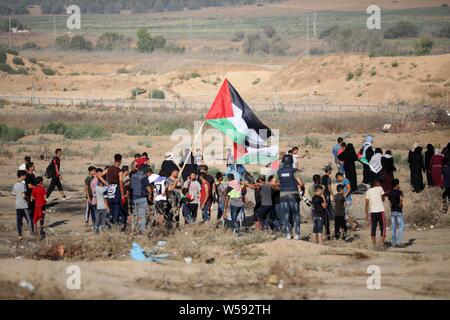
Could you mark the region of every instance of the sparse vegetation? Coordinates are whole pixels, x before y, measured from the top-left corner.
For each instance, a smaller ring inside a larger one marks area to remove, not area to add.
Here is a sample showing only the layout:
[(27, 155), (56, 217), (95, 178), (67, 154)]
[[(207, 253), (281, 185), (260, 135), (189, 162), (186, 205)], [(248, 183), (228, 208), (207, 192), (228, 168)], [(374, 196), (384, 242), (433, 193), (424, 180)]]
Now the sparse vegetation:
[(16, 141), (21, 138), (25, 136), (25, 130), (21, 128), (14, 127), (10, 127), (4, 124), (0, 124), (0, 140), (5, 141)]
[(407, 21), (399, 21), (385, 31), (384, 36), (385, 39), (395, 39), (404, 38), (417, 37), (418, 35), (418, 28), (413, 24)]
[(149, 97), (152, 99), (165, 99), (165, 95), (164, 91), (157, 89), (152, 89), (150, 92)]
[(421, 55), (426, 55), (430, 53), (432, 48), (434, 44), (433, 40), (429, 38), (423, 37), (419, 39), (418, 39), (416, 43), (415, 50), (416, 55), (420, 56)]
[(16, 65), (21, 65), (23, 66), (24, 64), (23, 59), (19, 57), (14, 57), (13, 59), (13, 63)]
[(48, 76), (52, 76), (56, 74), (56, 71), (52, 69), (49, 67), (45, 67), (41, 69), (44, 74)]

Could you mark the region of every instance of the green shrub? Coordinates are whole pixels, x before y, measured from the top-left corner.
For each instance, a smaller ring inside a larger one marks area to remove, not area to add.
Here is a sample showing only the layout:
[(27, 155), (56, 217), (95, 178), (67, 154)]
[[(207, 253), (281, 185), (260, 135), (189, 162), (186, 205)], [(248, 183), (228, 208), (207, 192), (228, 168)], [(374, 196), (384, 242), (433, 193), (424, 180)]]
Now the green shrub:
[(430, 53), (434, 43), (432, 39), (423, 37), (425, 38), (421, 38), (418, 40), (417, 41), (415, 45), (415, 51), (416, 55), (420, 56), (421, 55), (425, 55)]
[(450, 38), (450, 23), (447, 24), (443, 26), (437, 31), (433, 33), (433, 36), (437, 37)]
[(96, 125), (71, 125), (65, 124), (61, 122), (51, 122), (46, 125), (40, 127), (40, 133), (48, 133), (62, 135), (68, 139), (81, 139), (88, 138), (93, 139), (106, 137), (110, 136), (110, 133), (106, 132), (104, 128)]
[(409, 22), (405, 21), (399, 21), (385, 31), (384, 36), (385, 39), (396, 39), (400, 38), (417, 37), (418, 35), (418, 28), (413, 24)]
[(9, 73), (13, 72), (14, 70), (10, 65), (5, 63), (1, 63), (0, 66), (0, 71), (4, 72)]
[(6, 63), (7, 57), (6, 51), (0, 48), (0, 64)]
[(23, 59), (19, 57), (14, 57), (13, 59), (13, 63), (17, 65), (24, 65)]
[(21, 138), (25, 136), (25, 130), (21, 128), (14, 127), (10, 127), (6, 125), (2, 124), (0, 124), (0, 140), (5, 141), (16, 141)]
[(13, 49), (7, 49), (6, 52), (13, 55), (18, 56), (19, 54), (19, 52), (17, 50)]
[(52, 76), (56, 74), (56, 71), (52, 69), (49, 67), (45, 67), (41, 69), (44, 74), (48, 76)]
[(27, 75), (28, 73), (27, 69), (23, 67), (18, 67), (15, 71), (14, 73), (17, 74)]
[(106, 50), (124, 49), (124, 48), (128, 47), (128, 44), (126, 40), (124, 35), (113, 32), (105, 32), (107, 33), (103, 33), (97, 41), (96, 47), (97, 49)]
[(58, 134), (62, 135), (66, 132), (67, 128), (65, 124), (61, 122), (51, 122), (44, 126), (41, 126), (39, 131), (42, 133)]
[(37, 59), (33, 57), (29, 59), (30, 63), (35, 64), (37, 64)]
[(150, 95), (149, 97), (153, 99), (165, 99), (165, 95), (164, 91), (157, 89), (153, 89), (155, 90), (151, 90)]
[(64, 133), (64, 137), (68, 139), (86, 139), (84, 138), (92, 139), (96, 139), (110, 136), (110, 133), (105, 132), (105, 128), (95, 125), (78, 125), (76, 126), (68, 126), (65, 132)]
[(349, 81), (353, 79), (354, 77), (353, 71), (352, 73), (351, 71), (347, 73), (346, 80)]

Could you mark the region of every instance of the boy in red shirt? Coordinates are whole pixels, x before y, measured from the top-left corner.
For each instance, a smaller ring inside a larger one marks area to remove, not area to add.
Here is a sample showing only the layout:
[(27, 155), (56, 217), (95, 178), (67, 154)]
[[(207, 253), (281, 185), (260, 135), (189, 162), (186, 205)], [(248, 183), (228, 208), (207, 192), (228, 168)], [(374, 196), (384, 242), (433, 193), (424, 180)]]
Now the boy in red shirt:
[(212, 204), (212, 200), (210, 196), (211, 185), (210, 184), (207, 180), (205, 172), (201, 172), (199, 176), (201, 184), (200, 201), (200, 208), (202, 212), (203, 222), (209, 221), (210, 219), (210, 213), (209, 215), (211, 204)]
[(35, 181), (35, 185), (32, 190), (32, 196), (35, 202), (34, 214), (33, 218), (33, 222), (35, 233), (39, 235), (37, 227), (37, 222), (40, 221), (40, 232), (42, 235), (45, 215), (46, 195), (46, 190), (43, 185), (43, 177), (37, 177)]

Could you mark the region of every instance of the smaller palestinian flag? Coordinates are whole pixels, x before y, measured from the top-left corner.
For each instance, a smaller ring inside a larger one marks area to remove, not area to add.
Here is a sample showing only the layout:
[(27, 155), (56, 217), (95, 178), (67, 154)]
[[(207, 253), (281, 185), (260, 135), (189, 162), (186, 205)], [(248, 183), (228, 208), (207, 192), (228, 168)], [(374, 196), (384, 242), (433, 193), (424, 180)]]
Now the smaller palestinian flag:
[(246, 147), (243, 145), (239, 145), (234, 142), (234, 158), (237, 164), (265, 164), (270, 163), (274, 161), (278, 158), (279, 148), (277, 145), (266, 147), (255, 148), (251, 147)]
[(278, 146), (272, 146), (268, 147), (267, 141), (272, 135), (272, 131), (260, 121), (235, 89), (226, 78), (221, 88), (205, 118), (206, 122), (226, 135), (235, 143), (235, 144), (244, 147), (237, 157), (235, 151), (235, 160), (239, 163), (268, 163), (278, 158)]

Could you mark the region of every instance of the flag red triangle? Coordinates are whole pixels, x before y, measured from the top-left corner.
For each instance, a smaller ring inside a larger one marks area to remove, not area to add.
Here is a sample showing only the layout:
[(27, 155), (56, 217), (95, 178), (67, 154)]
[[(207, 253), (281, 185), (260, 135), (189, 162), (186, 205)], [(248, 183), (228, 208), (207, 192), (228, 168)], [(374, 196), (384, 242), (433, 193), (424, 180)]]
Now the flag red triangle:
[(205, 118), (206, 120), (215, 119), (228, 118), (234, 116), (232, 106), (232, 101), (228, 84), (228, 80), (225, 79), (221, 88), (210, 108)]
[(233, 144), (234, 148), (234, 152), (233, 157), (234, 155), (234, 160), (236, 161), (243, 156), (249, 152), (245, 146), (245, 145), (238, 144), (234, 142)]

